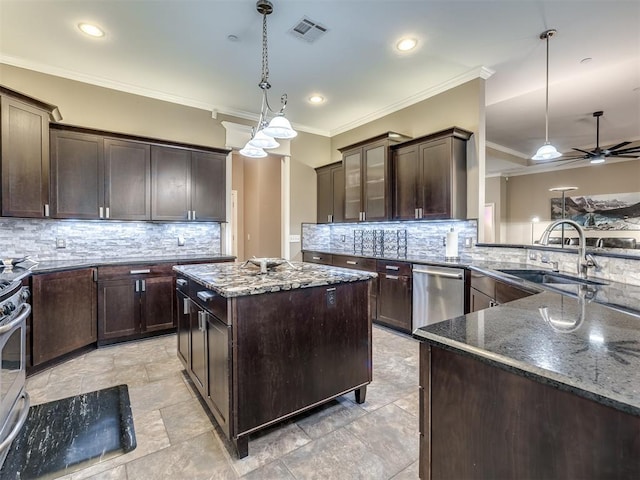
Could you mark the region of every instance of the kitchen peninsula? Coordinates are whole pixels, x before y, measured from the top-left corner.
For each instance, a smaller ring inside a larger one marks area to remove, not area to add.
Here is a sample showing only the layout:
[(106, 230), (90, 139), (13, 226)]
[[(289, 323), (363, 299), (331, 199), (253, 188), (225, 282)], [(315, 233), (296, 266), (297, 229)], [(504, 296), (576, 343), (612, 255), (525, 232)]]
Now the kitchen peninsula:
[(270, 259), (273, 264), (266, 272), (253, 263), (183, 265), (174, 267), (177, 273), (178, 317), (178, 355), (199, 393), (227, 437), (233, 442), (240, 458), (248, 455), (248, 437), (251, 433), (354, 390), (357, 403), (365, 402), (366, 386), (372, 381), (371, 320), (370, 309), (371, 279), (376, 278), (376, 273), (297, 262)]
[(422, 342), (420, 346), (420, 478), (528, 478), (532, 479), (595, 478), (640, 478), (640, 317), (595, 303), (592, 299), (595, 290), (571, 285), (567, 294), (547, 291), (505, 304), (417, 329), (413, 335)]

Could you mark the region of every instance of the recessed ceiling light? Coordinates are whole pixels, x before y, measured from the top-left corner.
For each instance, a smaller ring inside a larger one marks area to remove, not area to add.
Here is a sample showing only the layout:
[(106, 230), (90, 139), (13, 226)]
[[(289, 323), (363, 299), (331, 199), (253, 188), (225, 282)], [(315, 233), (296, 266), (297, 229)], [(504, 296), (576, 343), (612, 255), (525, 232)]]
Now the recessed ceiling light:
[(309, 96), (309, 102), (313, 104), (319, 104), (324, 103), (325, 100), (323, 96), (316, 94)]
[(592, 60), (592, 58), (590, 57), (585, 57), (587, 58), (583, 58), (580, 62), (581, 64), (585, 64), (591, 62)]
[(413, 38), (405, 38), (401, 40), (396, 44), (396, 48), (400, 51), (408, 51), (416, 47), (417, 43), (417, 40)]
[(86, 23), (81, 23), (77, 25), (81, 31), (87, 35), (98, 38), (104, 36), (105, 34), (103, 30), (97, 26), (92, 24)]
[(237, 35), (231, 34), (227, 36), (227, 39), (232, 42), (236, 42), (239, 39)]

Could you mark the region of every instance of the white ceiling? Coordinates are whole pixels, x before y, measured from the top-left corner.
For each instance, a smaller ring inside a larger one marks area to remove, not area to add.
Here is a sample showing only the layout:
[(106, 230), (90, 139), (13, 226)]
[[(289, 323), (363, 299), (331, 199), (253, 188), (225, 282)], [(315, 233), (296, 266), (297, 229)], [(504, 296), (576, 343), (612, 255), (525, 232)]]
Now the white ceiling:
[[(602, 110), (600, 142), (603, 146), (625, 140), (640, 141), (640, 1), (594, 0), (543, 1), (521, 0), (430, 1), (373, 0), (274, 0), (274, 13), (268, 17), (269, 60), (272, 103), (284, 92), (288, 93), (287, 115), (298, 129), (331, 136), (478, 76), (482, 72), (495, 72), (486, 82), (486, 136), (488, 144), (528, 159), (544, 141), (545, 68), (546, 43), (538, 36), (549, 27), (559, 31), (550, 41), (550, 140), (562, 151), (595, 146), (595, 111)], [(255, 11), (255, 0), (0, 0), (0, 62), (188, 105), (251, 118), (257, 115), (260, 102), (261, 16)], [(330, 29), (325, 36), (310, 44), (287, 33), (304, 15)], [(107, 33), (100, 40), (84, 37), (75, 27), (81, 21), (98, 23)], [(399, 54), (393, 45), (406, 34), (417, 38), (420, 44), (412, 53)], [(519, 165), (503, 161), (489, 162), (488, 170), (505, 172)], [(319, 107), (305, 101), (311, 93), (320, 93), (328, 100)]]

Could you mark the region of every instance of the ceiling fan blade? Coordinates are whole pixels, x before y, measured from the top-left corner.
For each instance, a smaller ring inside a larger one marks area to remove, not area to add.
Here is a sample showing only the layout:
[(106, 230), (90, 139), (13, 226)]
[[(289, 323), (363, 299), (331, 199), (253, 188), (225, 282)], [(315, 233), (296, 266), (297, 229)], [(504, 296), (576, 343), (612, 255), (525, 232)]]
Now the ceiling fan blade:
[(627, 145), (631, 143), (632, 142), (626, 141), (624, 142), (622, 142), (612, 147), (607, 148), (606, 150), (613, 151), (619, 148)]
[(617, 155), (631, 153), (636, 153), (640, 152), (640, 146), (636, 146), (634, 147), (630, 147), (625, 149), (614, 151), (609, 154), (613, 155)]
[(640, 158), (640, 153), (639, 151), (637, 155), (611, 155), (612, 157), (619, 158), (631, 158), (633, 159)]
[(592, 152), (591, 152), (584, 150), (576, 148), (574, 148), (572, 149), (584, 153), (589, 156), (593, 156), (596, 155)]

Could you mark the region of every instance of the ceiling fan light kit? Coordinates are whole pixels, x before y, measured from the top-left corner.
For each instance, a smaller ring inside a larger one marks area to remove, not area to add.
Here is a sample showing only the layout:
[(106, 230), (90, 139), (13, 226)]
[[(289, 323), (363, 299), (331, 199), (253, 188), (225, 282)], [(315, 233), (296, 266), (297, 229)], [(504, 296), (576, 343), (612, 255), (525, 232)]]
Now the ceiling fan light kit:
[(550, 29), (540, 34), (540, 39), (546, 40), (546, 92), (545, 115), (545, 142), (543, 146), (539, 148), (535, 155), (531, 159), (535, 161), (543, 161), (552, 160), (558, 158), (562, 155), (549, 141), (548, 136), (549, 114), (549, 39), (558, 32), (554, 29)]
[[(262, 103), (258, 123), (252, 130), (251, 139), (239, 153), (244, 156), (254, 158), (262, 158), (268, 156), (264, 149), (278, 148), (279, 144), (274, 138), (287, 139), (294, 138), (297, 134), (283, 114), (287, 104), (287, 97), (286, 93), (281, 96), (281, 108), (277, 111), (272, 109), (269, 103), (267, 92), (271, 87), (269, 79), (267, 32), (267, 16), (273, 12), (273, 4), (267, 0), (257, 0), (256, 9), (263, 17), (262, 40), (262, 63), (261, 80), (258, 85), (262, 92)], [(267, 117), (271, 114), (273, 118), (269, 121)]]

